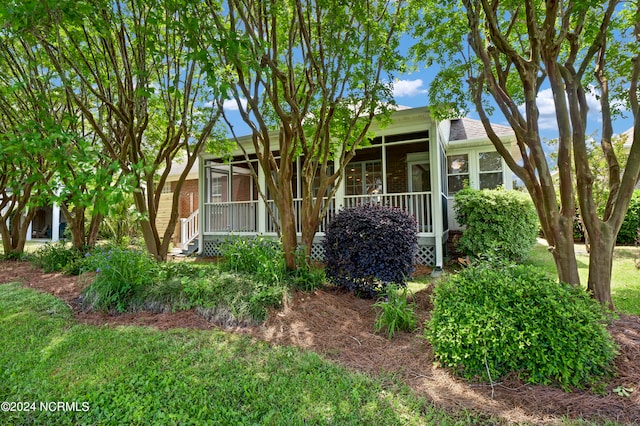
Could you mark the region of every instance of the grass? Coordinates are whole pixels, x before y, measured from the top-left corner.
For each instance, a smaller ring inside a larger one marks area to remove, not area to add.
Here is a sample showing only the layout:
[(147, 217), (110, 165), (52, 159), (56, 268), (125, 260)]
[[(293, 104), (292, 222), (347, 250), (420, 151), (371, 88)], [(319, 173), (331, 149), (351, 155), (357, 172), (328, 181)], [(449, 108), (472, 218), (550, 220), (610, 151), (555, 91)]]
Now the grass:
[[(640, 315), (640, 271), (636, 266), (636, 261), (640, 260), (640, 248), (625, 246), (615, 248), (613, 265), (611, 291), (614, 304), (618, 312), (634, 315)], [(535, 245), (526, 262), (541, 268), (553, 276), (557, 276), (557, 270), (552, 256), (545, 245), (540, 243)], [(576, 254), (581, 281), (585, 287), (588, 277), (588, 266), (589, 258), (583, 245), (576, 245)]]
[[(24, 252), (28, 254), (32, 254), (40, 248), (46, 244), (46, 241), (34, 240), (28, 240), (30, 241), (26, 241), (25, 245)], [(0, 256), (5, 254), (4, 253), (4, 248), (2, 244), (2, 240), (0, 237)]]
[(276, 347), (241, 336), (221, 332), (177, 329), (163, 332), (143, 327), (99, 327), (76, 324), (66, 304), (52, 296), (25, 289), (17, 284), (0, 284), (0, 388), (0, 401), (57, 401), (76, 402), (79, 408), (88, 403), (87, 411), (55, 411), (3, 412), (0, 416), (2, 424), (455, 424), (483, 423), (463, 410), (453, 415), (432, 407), (396, 381), (376, 379), (346, 370), (314, 354), (289, 347)]

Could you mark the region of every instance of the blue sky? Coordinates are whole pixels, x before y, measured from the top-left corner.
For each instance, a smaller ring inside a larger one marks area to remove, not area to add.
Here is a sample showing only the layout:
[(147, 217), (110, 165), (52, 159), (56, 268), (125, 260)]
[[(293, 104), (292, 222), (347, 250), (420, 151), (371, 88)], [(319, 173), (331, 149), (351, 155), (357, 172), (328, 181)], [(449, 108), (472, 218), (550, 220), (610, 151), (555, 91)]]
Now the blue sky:
[[(428, 105), (427, 91), (435, 76), (435, 71), (424, 69), (398, 75), (393, 84), (395, 101), (400, 105), (411, 107), (420, 107)], [(538, 98), (538, 105), (540, 112), (539, 124), (543, 138), (550, 139), (557, 137), (557, 123), (555, 119), (555, 111), (551, 89), (542, 89)], [(601, 126), (600, 108), (599, 103), (594, 95), (588, 95), (588, 101), (590, 108), (588, 116), (589, 123), (588, 134), (598, 134)], [(227, 100), (224, 108), (232, 119), (237, 135), (245, 135), (250, 131), (240, 119), (237, 113), (237, 107), (234, 100)], [(629, 111), (627, 119), (618, 119), (613, 123), (614, 133), (620, 134), (634, 125)], [(508, 125), (504, 117), (496, 110), (496, 115), (492, 117), (492, 121), (497, 124)], [(469, 115), (470, 118), (479, 118), (473, 110)]]
[[(427, 91), (435, 76), (435, 72), (430, 70), (423, 69), (406, 74), (399, 75), (394, 83), (394, 98), (398, 104), (413, 107), (425, 106), (428, 102)], [(539, 94), (537, 103), (540, 111), (539, 123), (542, 135), (545, 139), (551, 139), (557, 137), (557, 123), (555, 117), (555, 109), (551, 89), (542, 89)], [(588, 94), (589, 109), (588, 120), (588, 135), (596, 132), (599, 137), (601, 125), (600, 106), (594, 95)], [(618, 119), (613, 124), (614, 133), (622, 133), (634, 125), (630, 111), (626, 119)], [(492, 122), (508, 126), (509, 124), (499, 111), (495, 111), (497, 115), (492, 118)], [(477, 114), (473, 112), (468, 116), (472, 118), (478, 118)]]
[[(412, 71), (397, 75), (393, 83), (394, 98), (397, 104), (409, 107), (422, 107), (428, 105), (428, 90), (434, 79), (438, 69), (434, 67), (427, 69), (419, 64), (411, 64)], [(552, 94), (551, 89), (546, 88), (540, 91), (538, 98), (539, 115), (539, 123), (542, 138), (547, 140), (556, 138), (558, 133)], [(587, 135), (600, 136), (601, 123), (600, 108), (599, 102), (593, 94), (587, 94), (589, 107)], [(225, 110), (232, 121), (237, 135), (246, 135), (251, 131), (242, 121), (237, 111), (236, 100), (227, 100), (225, 104)], [(619, 134), (629, 129), (633, 124), (631, 112), (627, 112), (627, 119), (618, 118), (613, 124), (614, 133)], [(491, 118), (494, 123), (509, 126), (508, 122), (501, 114), (498, 108), (495, 108), (495, 115)], [(414, 41), (411, 37), (404, 37), (400, 47), (401, 51), (408, 52)], [(472, 110), (468, 117), (477, 119), (478, 115)]]

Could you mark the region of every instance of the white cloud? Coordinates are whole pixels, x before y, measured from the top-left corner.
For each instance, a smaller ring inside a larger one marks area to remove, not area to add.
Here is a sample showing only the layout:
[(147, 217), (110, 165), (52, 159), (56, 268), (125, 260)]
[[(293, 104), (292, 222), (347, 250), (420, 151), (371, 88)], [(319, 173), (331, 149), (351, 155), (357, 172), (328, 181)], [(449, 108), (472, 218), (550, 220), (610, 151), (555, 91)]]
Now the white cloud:
[[(239, 109), (236, 99), (228, 99), (223, 102), (223, 106), (224, 110), (231, 111), (238, 111)], [(246, 109), (247, 104), (247, 100), (243, 98), (241, 98), (241, 104), (244, 110), (245, 107)]]
[(396, 80), (393, 84), (393, 96), (397, 98), (400, 97), (409, 97), (427, 93), (427, 90), (423, 88), (423, 80), (419, 79), (414, 80)]
[[(552, 90), (550, 88), (539, 91), (536, 102), (539, 110), (539, 118), (538, 123), (541, 130), (556, 130), (557, 132), (558, 126), (555, 111), (555, 107)], [(602, 120), (599, 114), (601, 110), (599, 102), (596, 97), (596, 94), (592, 91), (588, 91), (586, 95), (589, 119), (598, 121)], [(519, 106), (520, 112), (524, 115), (526, 115), (525, 106), (524, 104)]]

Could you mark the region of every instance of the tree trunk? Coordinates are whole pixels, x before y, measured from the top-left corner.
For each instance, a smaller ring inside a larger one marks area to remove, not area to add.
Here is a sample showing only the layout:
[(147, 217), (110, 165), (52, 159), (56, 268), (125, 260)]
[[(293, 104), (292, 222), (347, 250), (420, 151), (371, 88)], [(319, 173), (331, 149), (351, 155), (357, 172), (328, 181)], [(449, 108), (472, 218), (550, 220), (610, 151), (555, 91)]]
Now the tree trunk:
[(142, 214), (143, 218), (140, 223), (144, 241), (145, 242), (145, 246), (149, 254), (153, 256), (155, 260), (162, 262), (166, 260), (166, 252), (163, 257), (161, 250), (161, 246), (156, 228), (150, 221), (149, 212), (147, 208), (145, 195), (141, 192), (134, 192), (134, 201), (138, 212)]
[[(4, 255), (18, 255), (24, 252), (26, 241), (28, 226), (35, 216), (36, 210), (31, 209), (23, 218), (22, 210), (16, 211), (9, 215), (7, 219), (0, 221), (0, 233), (2, 236)], [(9, 220), (12, 225), (7, 225)]]
[(564, 217), (561, 217), (558, 232), (555, 232), (554, 238), (555, 242), (555, 246), (549, 247), (557, 267), (558, 275), (560, 281), (566, 283), (576, 286), (580, 285), (580, 278), (578, 272), (577, 262), (575, 254), (575, 247), (573, 237), (573, 222)]
[(85, 245), (85, 207), (76, 207), (72, 213), (66, 205), (62, 203), (61, 209), (71, 231), (72, 237), (72, 244), (76, 249), (81, 250)]
[(292, 190), (290, 180), (289, 183), (281, 186), (281, 191), (279, 199), (278, 208), (280, 217), (281, 235), (286, 267), (289, 270), (296, 270), (295, 258), (295, 254), (297, 247), (296, 216), (294, 207)]
[(98, 237), (99, 229), (103, 219), (103, 215), (100, 213), (95, 213), (95, 211), (93, 216), (92, 216), (90, 224), (86, 242), (89, 247), (95, 247)]
[[(314, 238), (318, 228), (320, 221), (319, 213), (317, 212), (317, 208), (314, 208), (312, 198), (308, 199), (304, 199), (303, 202), (301, 218), (302, 224), (301, 228), (302, 234), (301, 239), (301, 243), (304, 247), (305, 251), (305, 260), (308, 266), (310, 265)], [(316, 203), (322, 203), (323, 199), (315, 199)]]
[(594, 298), (604, 307), (614, 311), (614, 306), (611, 295), (611, 282), (613, 255), (616, 237), (609, 226), (605, 223), (601, 222), (596, 228), (597, 232), (594, 232), (591, 236), (591, 252), (589, 258), (589, 274), (587, 288)]

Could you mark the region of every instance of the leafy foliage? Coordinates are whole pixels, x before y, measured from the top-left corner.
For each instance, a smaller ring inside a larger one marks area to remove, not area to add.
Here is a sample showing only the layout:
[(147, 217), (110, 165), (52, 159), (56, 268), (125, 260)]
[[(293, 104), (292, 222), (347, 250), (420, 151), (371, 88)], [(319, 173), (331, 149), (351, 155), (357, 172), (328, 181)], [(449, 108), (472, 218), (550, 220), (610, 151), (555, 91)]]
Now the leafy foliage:
[(95, 272), (95, 277), (92, 282), (85, 290), (85, 302), (94, 308), (102, 310), (116, 310), (121, 313), (126, 310), (131, 300), (136, 293), (153, 284), (158, 275), (158, 263), (146, 253), (139, 250), (125, 248), (116, 246), (101, 247), (86, 253), (84, 264), (84, 271)]
[(634, 244), (638, 239), (638, 232), (640, 229), (640, 190), (635, 190), (633, 194), (624, 220), (617, 236), (617, 243), (622, 244)]
[(304, 257), (305, 253), (301, 247), (296, 251), (297, 258), (296, 262), (300, 267), (294, 270), (287, 270), (281, 243), (275, 239), (258, 236), (254, 238), (233, 238), (221, 246), (221, 250), (224, 260), (220, 266), (225, 270), (248, 274), (265, 285), (283, 284), (304, 291), (312, 291), (322, 285), (324, 281), (324, 270), (306, 264)]
[(536, 211), (529, 197), (522, 193), (514, 191), (496, 190), (476, 190), (468, 188), (457, 193), (455, 197), (455, 208), (457, 221), (466, 227), (460, 240), (458, 248), (465, 253), (474, 256), (490, 254), (496, 252), (502, 257), (515, 261), (519, 261), (524, 258), (536, 242), (539, 224)]
[(373, 297), (376, 293), (392, 283), (402, 287), (406, 286), (406, 280), (413, 271), (413, 262), (417, 248), (417, 238), (416, 223), (413, 216), (401, 209), (371, 204), (365, 204), (340, 211), (328, 225), (323, 243), (327, 262), (326, 273), (328, 280), (339, 286), (366, 297)]
[(282, 282), (284, 276), (286, 272), (282, 250), (278, 241), (271, 238), (257, 237), (255, 238), (234, 238), (222, 245), (220, 250), (224, 260), (222, 267), (228, 270), (238, 272), (248, 273), (266, 284), (274, 284)]
[(33, 261), (35, 265), (41, 268), (46, 272), (52, 272), (67, 271), (69, 268), (78, 270), (72, 267), (82, 258), (83, 252), (79, 250), (63, 241), (60, 241), (56, 243), (48, 243), (39, 248), (35, 253)]
[(497, 380), (512, 372), (530, 383), (548, 384), (555, 383), (565, 388), (580, 387), (594, 383), (612, 370), (612, 362), (616, 353), (615, 345), (604, 324), (606, 317), (600, 306), (581, 289), (565, 284), (558, 284), (543, 271), (532, 266), (484, 263), (462, 270), (436, 286), (433, 312), (425, 330), (425, 335), (432, 344), (437, 358), (444, 366), (453, 368), (455, 372), (468, 379)]
[(400, 289), (392, 284), (386, 287), (384, 299), (379, 299), (373, 306), (379, 309), (374, 326), (375, 332), (386, 329), (390, 340), (398, 330), (410, 331), (415, 330), (418, 320), (417, 314), (415, 312), (415, 305), (407, 301), (407, 287)]

